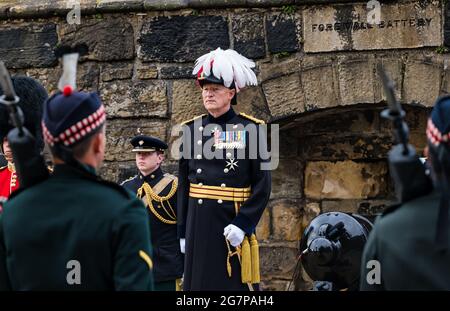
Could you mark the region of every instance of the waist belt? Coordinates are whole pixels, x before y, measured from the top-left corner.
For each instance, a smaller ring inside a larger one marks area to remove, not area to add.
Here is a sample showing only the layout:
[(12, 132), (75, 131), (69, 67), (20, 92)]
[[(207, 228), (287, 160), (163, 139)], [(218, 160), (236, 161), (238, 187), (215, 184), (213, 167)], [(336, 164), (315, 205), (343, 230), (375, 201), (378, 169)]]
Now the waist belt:
[(189, 196), (193, 198), (218, 200), (238, 202), (244, 202), (250, 197), (251, 193), (251, 188), (237, 188), (216, 186), (212, 186), (195, 184), (191, 183), (190, 186)]

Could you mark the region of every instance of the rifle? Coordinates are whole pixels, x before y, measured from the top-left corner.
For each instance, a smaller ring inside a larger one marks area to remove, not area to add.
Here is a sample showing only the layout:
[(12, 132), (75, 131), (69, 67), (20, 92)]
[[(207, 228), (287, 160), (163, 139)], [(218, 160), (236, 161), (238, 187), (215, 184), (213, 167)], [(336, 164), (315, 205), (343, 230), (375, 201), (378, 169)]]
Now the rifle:
[(9, 112), (10, 120), (14, 127), (7, 135), (8, 142), (12, 151), (15, 165), (21, 188), (28, 188), (48, 178), (49, 173), (45, 164), (45, 159), (36, 146), (36, 141), (32, 134), (24, 126), (24, 115), (22, 110), (19, 106), (20, 99), (16, 94), (8, 71), (2, 61), (0, 61), (0, 85), (4, 93), (0, 98), (0, 103), (6, 106)]
[(398, 101), (396, 101), (394, 84), (388, 76), (380, 64), (378, 69), (382, 82), (388, 105), (388, 108), (381, 111), (381, 116), (386, 119), (392, 121), (394, 128), (394, 133), (397, 144), (393, 146), (388, 155), (389, 166), (391, 176), (394, 182), (396, 193), (399, 203), (403, 203), (431, 192), (434, 187), (430, 178), (426, 173), (426, 168), (420, 160), (413, 146), (409, 144), (409, 128), (404, 120), (405, 116), (405, 112)]

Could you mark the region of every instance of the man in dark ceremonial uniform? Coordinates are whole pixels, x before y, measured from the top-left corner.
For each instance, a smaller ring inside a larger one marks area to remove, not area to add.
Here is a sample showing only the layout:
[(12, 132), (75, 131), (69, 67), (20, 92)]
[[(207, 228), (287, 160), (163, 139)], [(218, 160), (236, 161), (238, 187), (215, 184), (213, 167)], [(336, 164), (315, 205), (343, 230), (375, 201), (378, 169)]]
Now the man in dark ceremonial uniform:
[(151, 290), (153, 286), (151, 250), (149, 224), (143, 204), (128, 191), (116, 184), (102, 180), (96, 173), (104, 158), (105, 146), (105, 128), (106, 116), (104, 107), (96, 93), (74, 92), (73, 87), (67, 84), (62, 91), (54, 95), (45, 103), (42, 125), (45, 141), (50, 147), (54, 160), (55, 166), (53, 174), (47, 179), (23, 191), (16, 191), (5, 205), (3, 213), (0, 217), (0, 290)]
[(156, 138), (142, 135), (138, 135), (131, 140), (132, 151), (136, 153), (136, 163), (139, 173), (135, 176), (123, 182), (122, 185), (136, 194), (146, 205), (150, 223), (150, 229), (154, 254), (153, 260), (154, 266), (155, 290), (173, 291), (179, 288), (180, 281), (183, 274), (184, 256), (180, 251), (179, 242), (177, 238), (176, 194), (178, 183), (177, 177), (162, 171), (161, 166), (164, 160), (164, 152), (168, 147), (166, 143)]
[(255, 232), (256, 227), (269, 199), (271, 188), (270, 171), (261, 167), (269, 160), (262, 157), (260, 151), (266, 148), (266, 139), (259, 127), (262, 121), (246, 115), (236, 113), (231, 105), (236, 103), (236, 92), (247, 85), (255, 85), (257, 81), (252, 69), (254, 63), (234, 51), (218, 49), (199, 58), (193, 73), (197, 75), (197, 82), (201, 88), (204, 106), (209, 114), (184, 122), (179, 173), (178, 210), (180, 246), (185, 252), (184, 290), (254, 290), (259, 282), (259, 255)]
[(427, 147), (424, 152), (428, 155), (428, 163), (435, 188), (432, 192), (402, 204), (390, 207), (377, 219), (365, 247), (362, 261), (360, 285), (361, 290), (450, 290), (450, 228), (449, 224), (450, 172), (450, 97), (446, 96), (437, 100), (427, 124)]

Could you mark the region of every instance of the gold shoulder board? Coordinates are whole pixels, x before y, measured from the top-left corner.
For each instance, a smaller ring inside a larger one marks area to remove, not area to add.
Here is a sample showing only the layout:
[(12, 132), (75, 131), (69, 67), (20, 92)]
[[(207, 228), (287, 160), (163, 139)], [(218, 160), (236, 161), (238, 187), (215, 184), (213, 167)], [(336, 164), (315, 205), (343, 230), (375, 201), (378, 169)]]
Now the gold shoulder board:
[(265, 121), (261, 120), (251, 116), (244, 113), (240, 113), (239, 115), (247, 119), (259, 124), (265, 124)]
[(184, 125), (189, 123), (199, 118), (201, 118), (207, 114), (201, 114), (203, 115), (196, 116), (193, 118), (186, 121), (184, 121), (180, 124)]

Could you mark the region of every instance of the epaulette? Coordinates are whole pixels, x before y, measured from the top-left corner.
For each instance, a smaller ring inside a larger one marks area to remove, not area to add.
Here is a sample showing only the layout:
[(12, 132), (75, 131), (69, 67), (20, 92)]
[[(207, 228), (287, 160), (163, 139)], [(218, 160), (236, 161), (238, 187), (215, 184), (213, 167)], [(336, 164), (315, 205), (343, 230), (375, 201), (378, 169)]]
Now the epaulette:
[(6, 168), (7, 168), (7, 164), (6, 166), (0, 167), (0, 171)]
[(258, 119), (254, 117), (253, 117), (241, 112), (240, 114), (239, 112), (239, 115), (247, 119), (259, 124), (265, 124), (265, 121)]
[(183, 125), (184, 125), (194, 121), (195, 120), (199, 118), (203, 118), (202, 117), (207, 115), (205, 114), (201, 114), (203, 115), (196, 116), (193, 118), (186, 121), (184, 121), (180, 124)]
[(137, 177), (137, 175), (135, 175), (125, 180), (121, 183), (120, 182), (120, 186), (123, 186), (125, 183), (130, 181)]

